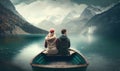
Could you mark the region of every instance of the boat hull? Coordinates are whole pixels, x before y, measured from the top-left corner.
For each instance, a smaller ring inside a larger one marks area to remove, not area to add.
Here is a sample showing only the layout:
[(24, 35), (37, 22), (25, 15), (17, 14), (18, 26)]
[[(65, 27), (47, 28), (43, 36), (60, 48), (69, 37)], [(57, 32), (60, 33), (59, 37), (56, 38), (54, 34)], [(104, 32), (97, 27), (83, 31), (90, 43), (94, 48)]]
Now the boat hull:
[(86, 71), (87, 67), (83, 67), (71, 68), (49, 68), (37, 67), (33, 67), (35, 66), (32, 67), (33, 71)]
[(54, 55), (50, 56), (47, 55), (43, 53), (43, 52), (37, 55), (33, 60), (31, 64), (33, 71), (49, 71), (47, 70), (52, 71), (86, 71), (88, 64), (87, 60), (85, 59), (83, 55), (71, 49), (68, 50), (73, 52), (73, 53), (67, 56)]

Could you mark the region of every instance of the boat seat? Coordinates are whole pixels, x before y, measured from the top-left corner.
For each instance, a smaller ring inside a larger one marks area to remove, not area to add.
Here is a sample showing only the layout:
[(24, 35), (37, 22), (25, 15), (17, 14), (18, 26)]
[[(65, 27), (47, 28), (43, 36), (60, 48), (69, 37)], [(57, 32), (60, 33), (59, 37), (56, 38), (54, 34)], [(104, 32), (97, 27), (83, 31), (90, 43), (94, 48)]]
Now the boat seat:
[[(64, 55), (58, 54), (46, 54), (44, 50), (42, 53), (43, 53), (47, 56), (62, 56)], [(69, 54), (67, 55), (64, 56), (70, 56), (75, 53), (74, 51), (70, 50), (69, 49)]]

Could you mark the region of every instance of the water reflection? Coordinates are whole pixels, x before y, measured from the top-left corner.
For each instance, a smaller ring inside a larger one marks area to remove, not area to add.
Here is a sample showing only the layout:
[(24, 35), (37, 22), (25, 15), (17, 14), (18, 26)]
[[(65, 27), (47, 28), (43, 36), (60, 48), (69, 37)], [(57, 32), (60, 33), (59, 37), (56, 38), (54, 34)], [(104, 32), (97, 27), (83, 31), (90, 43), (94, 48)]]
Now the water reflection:
[(87, 71), (101, 71), (108, 70), (109, 71), (109, 67), (108, 67), (110, 63), (108, 60), (108, 59), (105, 58), (105, 57), (98, 54), (90, 54), (86, 56), (89, 61), (89, 65)]
[[(91, 34), (86, 34), (88, 35), (78, 35), (70, 36), (71, 43), (71, 47), (74, 48), (78, 49), (78, 48), (82, 49), (86, 49), (85, 46), (91, 44), (95, 42), (97, 38)], [(80, 51), (80, 50), (79, 49), (79, 51)]]
[[(94, 36), (92, 34), (88, 34), (86, 35), (77, 35), (67, 36), (70, 38), (71, 42), (71, 48), (81, 52), (87, 59), (90, 64), (89, 65), (87, 71), (120, 71), (120, 58), (119, 54), (120, 48), (120, 42), (117, 41)], [(27, 71), (31, 71), (31, 68), (30, 63), (35, 56), (43, 50), (44, 50), (44, 37), (42, 37), (36, 38), (32, 36), (29, 37), (25, 36), (27, 37), (23, 37), (17, 38), (19, 37), (11, 38), (0, 39), (0, 59), (1, 63), (4, 59), (4, 62), (8, 62), (7, 63), (3, 63), (0, 66), (0, 67), (2, 66), (2, 68), (10, 67), (11, 63), (15, 64), (15, 67), (13, 66), (11, 67), (15, 68), (17, 65), (17, 67), (21, 67), (19, 68), (24, 70)], [(12, 59), (12, 63), (11, 61)], [(2, 65), (4, 64), (4, 66)], [(1, 67), (0, 69), (1, 71)], [(9, 71), (8, 69), (7, 71)], [(17, 69), (16, 71), (18, 71)]]
[(38, 43), (32, 43), (32, 44), (24, 47), (24, 49), (20, 50), (20, 53), (16, 55), (13, 59), (13, 63), (19, 66), (28, 71), (32, 71), (30, 64), (30, 63), (34, 57), (38, 54), (43, 50), (43, 46), (39, 46), (41, 45)]
[(72, 47), (76, 49), (82, 53), (87, 59), (89, 63), (89, 65), (87, 71), (120, 71), (120, 58), (119, 54), (120, 48), (119, 49), (120, 45), (119, 42), (113, 39), (113, 40), (102, 37), (94, 36), (91, 34), (87, 34), (89, 35), (84, 35), (74, 36), (70, 37), (72, 43)]
[(29, 46), (27, 45), (31, 44), (35, 42), (40, 42), (38, 41), (42, 39), (40, 38), (44, 38), (42, 37), (38, 36), (40, 37), (36, 37), (24, 36), (25, 37), (21, 36), (16, 36), (14, 37), (10, 37), (0, 38), (0, 60), (2, 60), (6, 61), (7, 59), (7, 61), (11, 60), (14, 56), (15, 55), (19, 53), (19, 50), (23, 49), (24, 48), (26, 47), (24, 46)]

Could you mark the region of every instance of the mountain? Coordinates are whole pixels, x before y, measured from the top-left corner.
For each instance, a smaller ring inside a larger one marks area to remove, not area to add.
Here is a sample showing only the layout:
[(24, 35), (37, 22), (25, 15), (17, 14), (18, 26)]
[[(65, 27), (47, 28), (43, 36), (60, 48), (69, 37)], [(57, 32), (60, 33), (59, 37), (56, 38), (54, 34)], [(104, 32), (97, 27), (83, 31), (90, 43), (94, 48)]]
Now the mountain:
[[(12, 3), (8, 0), (0, 0), (0, 35), (4, 35), (17, 34), (29, 34), (27, 33), (32, 34), (43, 34), (47, 33), (47, 31), (40, 29), (30, 24), (22, 18), (20, 18), (22, 17), (18, 15), (19, 13), (15, 10), (15, 8)], [(17, 12), (18, 14), (16, 14)]]
[[(77, 13), (73, 11), (73, 12), (68, 14), (64, 19), (62, 25), (61, 23), (60, 27), (65, 28), (69, 30), (69, 33), (74, 34), (78, 34), (82, 33), (83, 30), (86, 25), (86, 24), (92, 17), (96, 15), (95, 10), (91, 9), (93, 8), (91, 7), (87, 6), (89, 7), (84, 8), (86, 9), (81, 13), (82, 14), (77, 17), (73, 18), (70, 18), (76, 14)], [(71, 27), (71, 28), (70, 29), (70, 27)]]
[(86, 22), (92, 18), (92, 17), (96, 15), (96, 11), (95, 13), (96, 9), (96, 8), (91, 7), (93, 6), (88, 6), (82, 13), (80, 17), (80, 20)]
[(0, 4), (3, 5), (3, 6), (11, 11), (15, 14), (19, 16), (24, 19), (16, 10), (14, 6), (11, 2), (10, 0), (0, 0)]
[(95, 26), (96, 27), (96, 31), (95, 29), (94, 34), (108, 36), (120, 36), (120, 28), (119, 30), (120, 24), (120, 3), (116, 4), (115, 6), (108, 10), (102, 13), (95, 16), (91, 19), (90, 19), (88, 23), (87, 23), (89, 27), (91, 26)]
[(4, 6), (6, 8), (15, 13), (17, 13), (17, 11), (16, 11), (14, 6), (13, 5), (10, 0), (0, 0), (0, 4)]
[[(56, 28), (57, 27), (52, 21), (44, 20), (40, 23), (39, 22), (39, 27), (48, 31), (49, 31), (50, 28)], [(49, 25), (49, 26), (48, 27), (48, 25)]]
[[(81, 15), (78, 15), (76, 11), (72, 11), (68, 13), (64, 18), (62, 22), (62, 23), (66, 23), (70, 21), (74, 18), (76, 18), (80, 16)], [(76, 17), (76, 15), (77, 15), (77, 16)]]

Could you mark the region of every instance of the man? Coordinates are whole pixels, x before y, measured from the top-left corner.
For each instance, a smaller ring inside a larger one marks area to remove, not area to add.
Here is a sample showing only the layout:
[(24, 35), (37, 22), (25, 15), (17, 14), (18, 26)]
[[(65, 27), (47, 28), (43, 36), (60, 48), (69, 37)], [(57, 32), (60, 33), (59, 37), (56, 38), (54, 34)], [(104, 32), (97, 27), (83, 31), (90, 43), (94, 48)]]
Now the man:
[(61, 32), (62, 35), (58, 38), (57, 43), (58, 54), (64, 55), (68, 55), (69, 54), (68, 49), (69, 47), (70, 49), (70, 41), (68, 37), (67, 36), (67, 30), (66, 29), (62, 29)]

